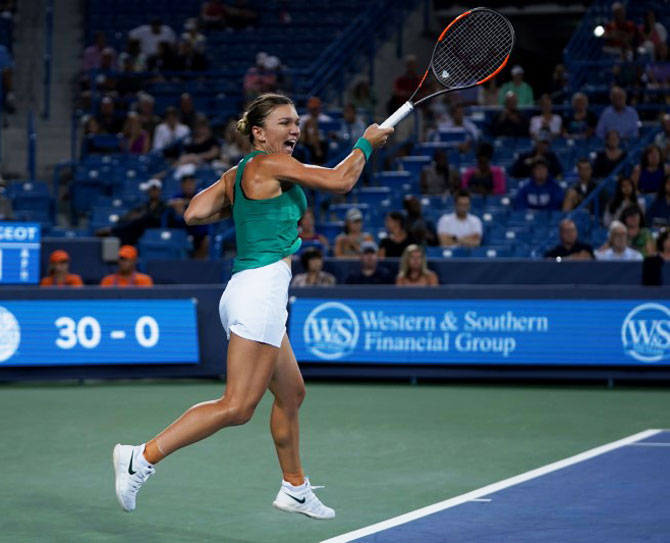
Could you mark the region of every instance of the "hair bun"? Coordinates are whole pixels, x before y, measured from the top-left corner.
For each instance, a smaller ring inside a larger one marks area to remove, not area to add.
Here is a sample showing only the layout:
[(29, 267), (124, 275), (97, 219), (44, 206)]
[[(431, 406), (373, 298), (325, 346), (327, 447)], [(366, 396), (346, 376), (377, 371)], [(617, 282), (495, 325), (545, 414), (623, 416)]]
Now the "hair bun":
[(244, 135), (249, 135), (250, 133), (250, 127), (249, 125), (247, 113), (245, 113), (241, 119), (237, 121), (237, 126), (236, 124), (237, 131)]

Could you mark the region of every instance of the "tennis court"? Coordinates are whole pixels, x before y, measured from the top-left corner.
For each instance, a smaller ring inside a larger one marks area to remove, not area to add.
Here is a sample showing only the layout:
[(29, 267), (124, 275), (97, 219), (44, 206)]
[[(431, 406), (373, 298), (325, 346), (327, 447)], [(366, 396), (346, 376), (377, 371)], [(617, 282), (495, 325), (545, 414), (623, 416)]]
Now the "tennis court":
[(0, 541), (161, 541), (215, 541), (227, 543), (273, 543), (335, 541), (385, 542), (538, 541), (662, 541), (668, 532), (668, 433), (650, 435), (646, 441), (663, 445), (625, 445), (547, 474), (481, 495), (472, 500), (394, 529), (339, 539), (342, 535), (448, 500), (651, 428), (668, 428), (669, 391), (663, 389), (533, 386), (404, 385), (308, 383), (308, 394), (302, 413), (303, 457), (313, 484), (326, 485), (318, 495), (338, 512), (335, 521), (317, 521), (276, 511), (270, 506), (281, 480), (268, 427), (270, 396), (266, 397), (249, 425), (224, 431), (167, 459), (139, 495), (137, 512), (128, 515), (119, 509), (113, 490), (111, 450), (115, 442), (134, 443), (149, 438), (193, 403), (219, 395), (225, 386), (219, 383), (186, 381), (165, 383), (92, 383), (84, 385), (3, 385), (0, 389), (1, 422), (0, 463), (2, 467)]

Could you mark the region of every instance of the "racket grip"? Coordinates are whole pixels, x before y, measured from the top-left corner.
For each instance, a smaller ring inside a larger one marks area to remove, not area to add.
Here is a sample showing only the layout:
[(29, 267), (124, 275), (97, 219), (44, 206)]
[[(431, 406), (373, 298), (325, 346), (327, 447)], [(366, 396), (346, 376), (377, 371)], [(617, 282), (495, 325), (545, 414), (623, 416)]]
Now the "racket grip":
[(414, 106), (410, 101), (406, 102), (381, 124), (379, 128), (387, 128), (394, 127), (414, 110)]

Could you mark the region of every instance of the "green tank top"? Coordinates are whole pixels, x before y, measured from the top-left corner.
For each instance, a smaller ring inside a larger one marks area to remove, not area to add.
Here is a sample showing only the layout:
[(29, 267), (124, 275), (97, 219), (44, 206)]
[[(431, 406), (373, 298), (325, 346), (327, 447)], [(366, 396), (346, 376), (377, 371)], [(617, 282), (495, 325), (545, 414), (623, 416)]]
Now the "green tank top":
[(241, 184), (245, 167), (248, 161), (264, 151), (254, 151), (244, 157), (238, 165), (234, 185), (234, 199), (232, 210), (236, 231), (237, 252), (232, 271), (234, 273), (247, 269), (257, 268), (272, 264), (298, 251), (302, 243), (298, 233), (298, 222), (307, 208), (306, 198), (301, 186), (293, 185), (279, 196), (273, 198), (256, 200), (247, 198), (243, 191)]

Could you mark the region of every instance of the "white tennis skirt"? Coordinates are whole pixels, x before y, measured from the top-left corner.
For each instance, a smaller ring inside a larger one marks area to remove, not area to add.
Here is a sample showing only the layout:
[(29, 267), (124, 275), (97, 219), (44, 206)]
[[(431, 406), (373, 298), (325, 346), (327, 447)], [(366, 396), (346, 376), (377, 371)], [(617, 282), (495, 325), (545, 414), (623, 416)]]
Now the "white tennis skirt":
[(243, 270), (234, 274), (228, 283), (221, 297), (219, 307), (221, 321), (228, 338), (232, 332), (241, 337), (279, 347), (286, 332), (288, 289), (292, 275), (290, 268), (285, 261), (281, 260), (272, 264), (258, 268)]

